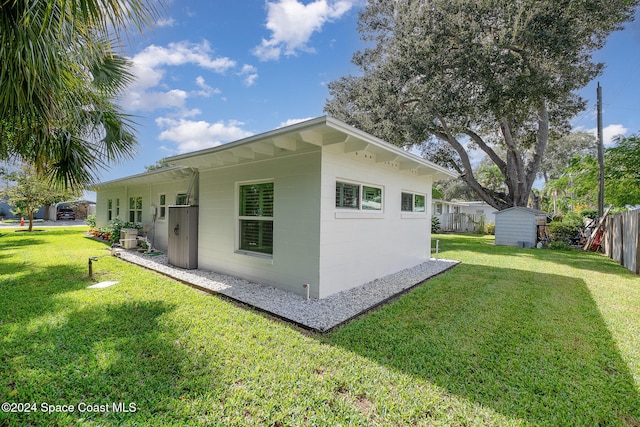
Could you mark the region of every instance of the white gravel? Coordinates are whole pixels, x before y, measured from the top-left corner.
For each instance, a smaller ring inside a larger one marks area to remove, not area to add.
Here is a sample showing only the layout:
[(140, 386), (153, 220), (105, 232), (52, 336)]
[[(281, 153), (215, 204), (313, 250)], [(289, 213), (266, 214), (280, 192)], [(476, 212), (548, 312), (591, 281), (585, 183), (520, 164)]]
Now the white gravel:
[(458, 264), (458, 261), (432, 259), (417, 266), (375, 280), (358, 287), (335, 294), (323, 299), (313, 299), (307, 300), (302, 296), (272, 287), (254, 283), (235, 277), (199, 269), (187, 270), (168, 265), (166, 255), (147, 256), (131, 251), (119, 250), (118, 255), (123, 259), (159, 272), (171, 277), (229, 297), (233, 299), (260, 309), (308, 328), (324, 332), (378, 305), (435, 275), (443, 272)]

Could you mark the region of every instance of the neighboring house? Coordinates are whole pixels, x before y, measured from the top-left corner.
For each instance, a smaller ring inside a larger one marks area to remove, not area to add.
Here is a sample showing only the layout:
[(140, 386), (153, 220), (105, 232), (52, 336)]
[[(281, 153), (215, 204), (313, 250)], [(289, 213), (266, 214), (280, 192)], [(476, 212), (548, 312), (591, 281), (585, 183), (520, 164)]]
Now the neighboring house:
[[(18, 218), (13, 212), (15, 211), (15, 207), (8, 204), (8, 198), (6, 197), (4, 198), (0, 198), (0, 217), (7, 219), (14, 218)], [(46, 208), (42, 207), (34, 213), (34, 219), (44, 219), (45, 209)]]
[[(168, 158), (170, 167), (96, 185), (92, 188), (97, 192), (97, 225), (102, 226), (115, 217), (143, 224), (158, 250), (176, 251), (174, 241), (190, 234), (197, 239), (197, 267), (236, 276), (301, 294), (306, 294), (305, 284), (309, 284), (311, 297), (322, 298), (419, 264), (430, 258), (431, 187), (433, 181), (456, 176), (443, 168), (330, 117), (321, 117), (216, 147)], [(190, 226), (176, 224), (177, 209), (170, 205), (199, 205), (197, 216), (190, 216), (198, 231), (184, 229)]]
[(494, 208), (485, 202), (481, 201), (448, 201), (437, 199), (433, 199), (433, 216), (439, 219), (441, 231), (474, 232), (482, 225), (490, 223), (495, 223)]
[(495, 245), (502, 245), (531, 248), (535, 246), (539, 240), (540, 227), (546, 227), (546, 223), (547, 213), (545, 212), (523, 207), (512, 207), (504, 210), (495, 212)]

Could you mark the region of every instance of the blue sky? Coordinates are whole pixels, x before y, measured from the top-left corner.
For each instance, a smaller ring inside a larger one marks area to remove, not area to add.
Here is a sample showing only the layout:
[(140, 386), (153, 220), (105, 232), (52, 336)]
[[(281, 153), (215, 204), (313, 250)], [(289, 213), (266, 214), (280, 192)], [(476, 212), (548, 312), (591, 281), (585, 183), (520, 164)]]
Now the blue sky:
[[(222, 144), (304, 119), (322, 115), (325, 101), (328, 96), (327, 83), (344, 75), (359, 72), (350, 62), (352, 54), (363, 46), (357, 30), (358, 13), (364, 6), (364, 0), (271, 0), (245, 0), (241, 1), (169, 1), (154, 28), (141, 35), (133, 31), (122, 40), (124, 52), (132, 59), (136, 79), (120, 100), (124, 111), (135, 116), (139, 146), (134, 158), (101, 172), (101, 180), (106, 181), (143, 172), (145, 165), (151, 165), (163, 157)], [(611, 37), (606, 47), (596, 55), (596, 60), (607, 63), (604, 75), (598, 79), (603, 87), (605, 143), (618, 134), (628, 134), (640, 132), (640, 86), (637, 75), (640, 65), (640, 23), (636, 21)], [(596, 81), (580, 92), (589, 101), (589, 109), (574, 119), (575, 128), (592, 131), (596, 126), (595, 101)]]

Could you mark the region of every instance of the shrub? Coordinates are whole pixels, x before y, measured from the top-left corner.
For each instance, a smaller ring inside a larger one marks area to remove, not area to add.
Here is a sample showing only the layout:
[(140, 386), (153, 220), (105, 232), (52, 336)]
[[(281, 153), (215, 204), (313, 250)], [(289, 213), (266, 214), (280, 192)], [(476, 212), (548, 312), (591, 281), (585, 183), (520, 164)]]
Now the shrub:
[(580, 213), (582, 216), (587, 218), (592, 219), (596, 218), (598, 215), (598, 211), (594, 209), (585, 209), (580, 212)]
[(558, 242), (565, 242), (575, 238), (580, 235), (579, 233), (581, 226), (568, 222), (553, 221), (548, 224), (548, 229), (553, 241)]
[(485, 225), (485, 234), (491, 235), (495, 235), (495, 223), (491, 222), (490, 222)]
[(584, 225), (584, 220), (582, 215), (578, 213), (572, 212), (568, 212), (562, 219), (562, 223), (567, 225), (571, 225), (576, 227), (581, 229)]
[(572, 248), (569, 243), (568, 243), (564, 241), (553, 241), (549, 243), (548, 248), (554, 250), (571, 250)]
[(438, 218), (436, 217), (432, 217), (431, 232), (434, 233), (438, 233), (440, 230), (440, 222)]
[(85, 221), (86, 224), (92, 229), (94, 229), (96, 226), (96, 215), (94, 214), (90, 214), (92, 215), (88, 215)]
[[(481, 235), (485, 234), (485, 217), (484, 215), (480, 215), (480, 217), (477, 223), (474, 223), (475, 227), (475, 233)], [(470, 216), (470, 220), (473, 221), (473, 216)]]
[(121, 229), (125, 228), (129, 228), (136, 229), (139, 231), (143, 228), (140, 224), (129, 222), (125, 222), (118, 218), (115, 218), (105, 227), (99, 229), (100, 237), (108, 241), (113, 244), (118, 243), (120, 238), (120, 233)]

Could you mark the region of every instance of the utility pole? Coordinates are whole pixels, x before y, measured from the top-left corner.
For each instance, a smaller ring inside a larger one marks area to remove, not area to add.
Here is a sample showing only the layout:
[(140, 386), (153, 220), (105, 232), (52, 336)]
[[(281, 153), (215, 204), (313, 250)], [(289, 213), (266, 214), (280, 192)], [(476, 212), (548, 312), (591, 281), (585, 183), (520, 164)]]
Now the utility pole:
[(604, 158), (603, 135), (602, 106), (602, 88), (598, 81), (597, 92), (597, 124), (598, 164), (599, 168), (598, 177), (599, 181), (598, 198), (598, 216), (602, 218), (604, 211)]

